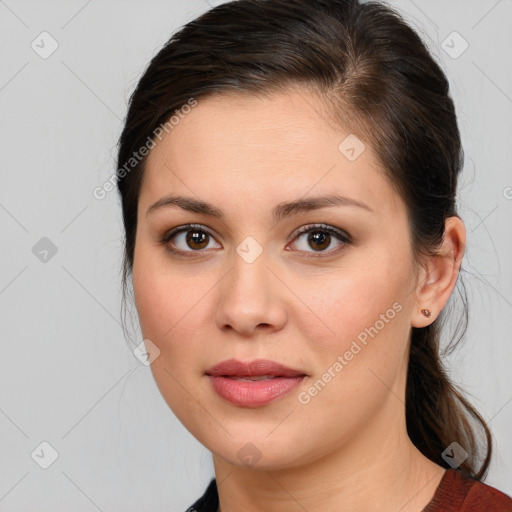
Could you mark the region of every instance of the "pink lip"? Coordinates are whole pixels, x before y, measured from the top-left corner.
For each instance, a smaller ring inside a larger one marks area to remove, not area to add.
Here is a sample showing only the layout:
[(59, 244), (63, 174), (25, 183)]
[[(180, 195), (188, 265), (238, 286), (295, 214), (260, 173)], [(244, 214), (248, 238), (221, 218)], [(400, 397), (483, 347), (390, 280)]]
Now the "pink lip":
[[(229, 402), (235, 405), (245, 407), (259, 407), (287, 393), (299, 385), (306, 376), (304, 372), (286, 367), (274, 361), (260, 359), (245, 363), (232, 359), (221, 362), (205, 372), (209, 379), (215, 392)], [(265, 375), (273, 376), (273, 378), (255, 381), (245, 380), (237, 380), (236, 378), (247, 378)]]

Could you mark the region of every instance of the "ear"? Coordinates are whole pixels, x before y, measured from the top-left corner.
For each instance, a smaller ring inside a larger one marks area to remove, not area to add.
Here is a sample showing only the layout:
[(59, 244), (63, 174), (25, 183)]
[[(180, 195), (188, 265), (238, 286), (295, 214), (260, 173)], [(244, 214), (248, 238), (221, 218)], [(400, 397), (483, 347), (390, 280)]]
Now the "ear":
[[(414, 311), (411, 317), (411, 326), (420, 328), (431, 324), (438, 316), (448, 300), (455, 286), (463, 256), (465, 251), (466, 235), (464, 224), (459, 217), (453, 216), (446, 219), (445, 224), (445, 232), (442, 245), (435, 255), (426, 257), (418, 276), (416, 292), (416, 302)], [(427, 308), (431, 313), (431, 317), (426, 317), (421, 311)]]

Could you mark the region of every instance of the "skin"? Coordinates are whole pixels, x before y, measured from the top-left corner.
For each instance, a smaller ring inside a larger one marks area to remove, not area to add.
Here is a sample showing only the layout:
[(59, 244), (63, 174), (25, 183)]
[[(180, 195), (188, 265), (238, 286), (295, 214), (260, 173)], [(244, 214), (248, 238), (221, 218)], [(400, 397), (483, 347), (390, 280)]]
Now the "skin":
[[(457, 216), (446, 220), (446, 235), (438, 256), (425, 258), (415, 271), (405, 205), (386, 179), (370, 146), (353, 162), (337, 148), (350, 132), (326, 122), (319, 99), (311, 92), (292, 90), (263, 98), (235, 95), (217, 95), (201, 100), (149, 154), (139, 200), (133, 278), (136, 305), (143, 335), (161, 350), (151, 366), (155, 381), (166, 402), (186, 428), (212, 452), (222, 512), (288, 511), (419, 512), (430, 501), (445, 471), (422, 455), (407, 437), (404, 402), (410, 328), (426, 326), (437, 318), (455, 286), (465, 243), (464, 225)], [(261, 358), (272, 359), (309, 375), (296, 390), (258, 408), (239, 407), (225, 401), (213, 391), (205, 370), (230, 357), (245, 361)], [(299, 403), (298, 394), (309, 389), (351, 345), (358, 334), (374, 324), (396, 302), (402, 308), (307, 404)], [(334, 192), (363, 202), (373, 210), (338, 205), (300, 213), (275, 223), (270, 212), (280, 203)], [(209, 202), (225, 213), (223, 219), (170, 206), (145, 213), (152, 204), (170, 192)], [(321, 253), (305, 234), (296, 236), (297, 228), (322, 222), (348, 232), (354, 241), (346, 245), (331, 236)], [(183, 233), (165, 245), (161, 239), (168, 230), (187, 223), (198, 223), (212, 234), (202, 246), (187, 244)], [(238, 255), (235, 249), (250, 235), (264, 250), (251, 264)], [(249, 468), (236, 453), (249, 442), (256, 447), (259, 459)], [(175, 255), (168, 250), (173, 244), (193, 257)], [(420, 313), (425, 306), (433, 312), (429, 319)]]

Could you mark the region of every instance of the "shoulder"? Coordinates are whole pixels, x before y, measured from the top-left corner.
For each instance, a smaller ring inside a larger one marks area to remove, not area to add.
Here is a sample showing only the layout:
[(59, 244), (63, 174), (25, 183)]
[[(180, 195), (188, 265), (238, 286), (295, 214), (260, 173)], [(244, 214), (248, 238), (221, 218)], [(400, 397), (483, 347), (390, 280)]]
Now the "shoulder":
[(490, 511), (495, 512), (512, 512), (512, 498), (497, 489), (472, 478), (455, 469), (448, 469), (445, 473), (430, 503), (423, 512), (486, 512)]
[(192, 505), (184, 512), (217, 512), (219, 504), (217, 488), (215, 478), (209, 484), (203, 495)]

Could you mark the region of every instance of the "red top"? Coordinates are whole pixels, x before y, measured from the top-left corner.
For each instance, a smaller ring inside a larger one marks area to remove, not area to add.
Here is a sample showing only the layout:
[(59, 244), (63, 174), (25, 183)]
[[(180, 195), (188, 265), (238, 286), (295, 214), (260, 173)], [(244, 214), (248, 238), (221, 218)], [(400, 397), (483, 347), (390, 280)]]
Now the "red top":
[(488, 485), (463, 475), (460, 471), (453, 469), (448, 469), (443, 476), (437, 489), (432, 499), (422, 512), (512, 512), (512, 499), (507, 495)]

